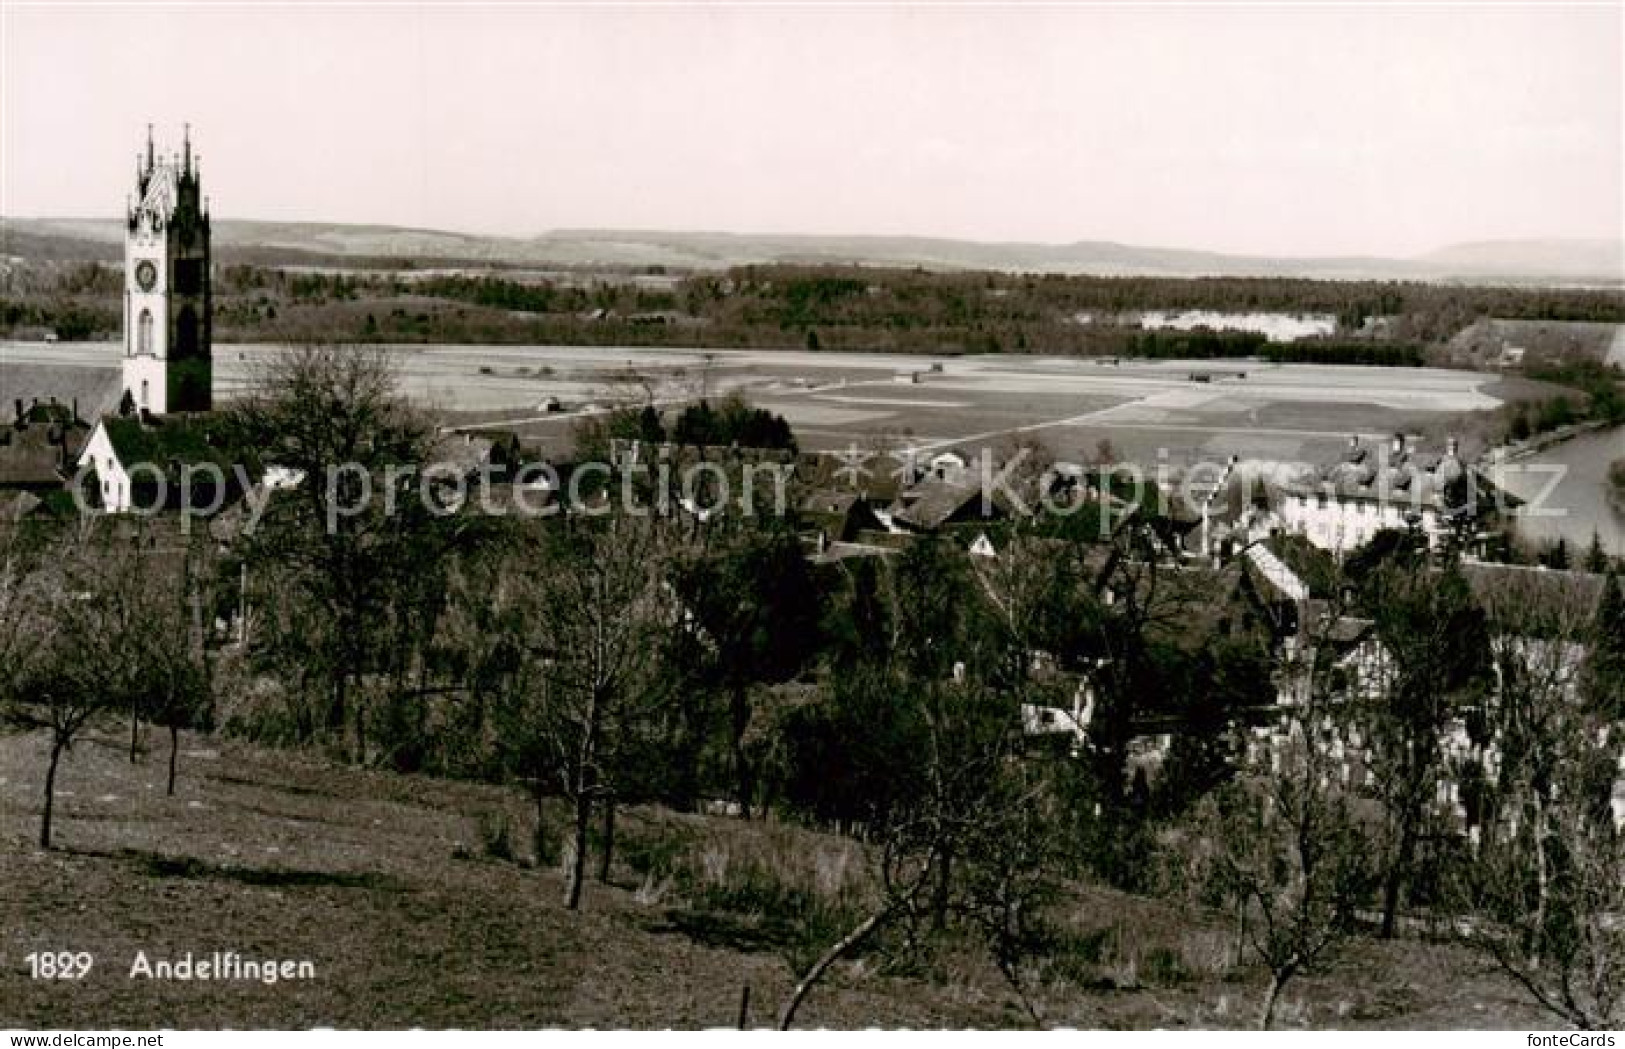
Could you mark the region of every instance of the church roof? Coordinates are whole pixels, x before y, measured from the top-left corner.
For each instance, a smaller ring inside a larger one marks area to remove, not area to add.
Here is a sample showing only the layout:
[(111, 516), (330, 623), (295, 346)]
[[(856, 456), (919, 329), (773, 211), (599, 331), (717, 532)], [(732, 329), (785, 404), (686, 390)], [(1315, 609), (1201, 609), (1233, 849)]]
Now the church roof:
[(229, 476), (233, 466), (241, 464), (255, 478), (261, 472), (257, 458), (237, 447), (215, 417), (205, 414), (192, 416), (135, 417), (107, 416), (102, 421), (113, 448), (126, 470), (138, 463), (148, 463), (167, 469), (172, 465), (199, 465), (213, 463)]

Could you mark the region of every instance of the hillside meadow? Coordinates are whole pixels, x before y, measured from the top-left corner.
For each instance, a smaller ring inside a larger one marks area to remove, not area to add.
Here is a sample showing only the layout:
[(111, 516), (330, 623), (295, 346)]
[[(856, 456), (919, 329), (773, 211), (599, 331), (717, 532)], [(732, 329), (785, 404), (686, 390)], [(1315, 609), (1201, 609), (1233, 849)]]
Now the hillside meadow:
[[(183, 736), (178, 794), (164, 796), (164, 748), (155, 732), (138, 764), (128, 762), (121, 732), (110, 726), (74, 747), (59, 781), (57, 850), (35, 849), (44, 740), (36, 734), (0, 738), (0, 877), (8, 887), (0, 938), (0, 1020), (5, 1026), (151, 1028), (331, 1026), (341, 1028), (733, 1027), (748, 984), (750, 1026), (769, 1026), (819, 930), (791, 907), (840, 896), (861, 860), (852, 841), (781, 823), (679, 814), (648, 806), (627, 811), (610, 883), (591, 883), (581, 913), (565, 911), (559, 865), (534, 863), (529, 801), (500, 787), (359, 769), (210, 736)], [(1036, 999), (1046, 1024), (1095, 1028), (1248, 1027), (1263, 989), (1263, 972), (1231, 964), (1234, 934), (1223, 917), (1074, 883), (1061, 908), (1067, 930)], [(1306, 1028), (1524, 1028), (1547, 1024), (1484, 959), (1449, 944), (1361, 938), (1331, 966), (1294, 984), (1278, 1014), (1279, 1026)], [(798, 1027), (1004, 1028), (1032, 1023), (993, 966), (972, 945), (951, 943), (922, 958), (900, 959), (879, 946), (836, 968), (801, 1006)], [(137, 950), (153, 959), (230, 950), (251, 958), (311, 960), (317, 978), (273, 984), (146, 981), (127, 977)], [(39, 950), (90, 951), (97, 961), (82, 981), (31, 981), (24, 955)]]

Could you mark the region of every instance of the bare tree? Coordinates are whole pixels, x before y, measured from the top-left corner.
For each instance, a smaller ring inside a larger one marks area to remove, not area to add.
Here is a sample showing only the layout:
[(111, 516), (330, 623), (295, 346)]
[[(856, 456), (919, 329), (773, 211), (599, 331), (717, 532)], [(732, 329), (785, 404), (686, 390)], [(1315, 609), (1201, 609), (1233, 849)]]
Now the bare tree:
[(1438, 781), (1446, 765), (1445, 741), (1449, 729), (1462, 712), (1480, 699), (1488, 683), (1490, 664), (1486, 621), (1456, 564), (1439, 571), (1431, 570), (1418, 561), (1399, 559), (1378, 567), (1363, 580), (1364, 600), (1375, 622), (1375, 635), (1384, 655), (1372, 676), (1373, 691), (1360, 699), (1362, 721), (1371, 738), (1371, 767), (1386, 816), (1381, 934), (1392, 937), (1405, 888), (1413, 876), (1421, 848), (1436, 835), (1435, 808)]
[(988, 614), (986, 625), (995, 632), (995, 641), (1005, 657), (1002, 677), (1013, 687), (1021, 686), (1030, 676), (1034, 654), (1042, 653), (1061, 660), (1074, 655), (1100, 611), (1078, 546), (1063, 541), (1039, 538), (1023, 530), (1012, 534), (995, 557), (970, 557), (973, 578), (980, 586)]
[[(140, 754), (140, 725), (143, 718), (152, 718), (156, 712), (146, 689), (140, 686), (143, 669), (141, 646), (137, 636), (145, 637), (153, 625), (148, 619), (156, 588), (162, 585), (162, 573), (157, 564), (160, 555), (151, 548), (158, 536), (147, 536), (145, 527), (138, 523), (135, 533), (121, 549), (108, 548), (103, 558), (104, 568), (94, 594), (100, 620), (109, 632), (106, 671), (118, 694), (124, 697), (129, 716), (128, 761), (135, 765)], [(122, 530), (123, 522), (113, 522), (112, 529)]]
[(835, 963), (850, 954), (889, 924), (920, 913), (923, 894), (934, 879), (933, 853), (929, 848), (922, 850), (917, 845), (918, 836), (909, 822), (900, 821), (892, 824), (871, 849), (870, 864), (880, 888), (879, 903), (842, 937), (828, 947), (800, 977), (779, 1009), (777, 1024), (779, 1031), (789, 1030), (799, 1009), (813, 989)]
[(528, 728), (538, 760), (556, 769), (563, 792), (573, 805), (573, 854), (567, 878), (566, 906), (580, 908), (587, 861), (590, 821), (595, 800), (604, 807), (606, 829), (613, 830), (614, 785), (609, 758), (617, 735), (638, 712), (641, 698), (648, 692), (657, 632), (671, 627), (674, 613), (669, 589), (664, 585), (662, 527), (659, 519), (619, 516), (572, 520), (556, 534), (543, 571), (532, 576), (518, 623), (531, 636), (526, 648), (522, 721)]
[(133, 683), (127, 637), (119, 632), (124, 622), (124, 603), (105, 579), (125, 577), (128, 550), (103, 549), (90, 527), (65, 540), (29, 574), (21, 579), (8, 604), (8, 615), (27, 648), (13, 670), (5, 718), (8, 723), (26, 730), (46, 730), (49, 740), (39, 840), (41, 849), (51, 848), (56, 780), (62, 758), (98, 714), (132, 703)]
[(321, 679), (327, 692), (325, 725), (342, 735), (347, 717), (354, 725), (354, 760), (366, 760), (365, 705), (360, 686), (369, 672), (392, 668), (390, 653), (398, 638), (388, 636), (392, 607), (413, 574), (436, 561), (421, 545), (435, 519), (424, 501), (420, 467), (430, 458), (433, 427), (397, 393), (398, 368), (387, 352), (369, 347), (299, 346), (272, 357), (257, 376), (253, 390), (233, 406), (233, 419), (243, 445), (260, 449), (267, 462), (283, 468), (295, 481), (292, 492), (271, 499), (259, 530), (244, 537), (248, 560), (257, 572), (279, 576), (281, 586), (261, 588), (262, 599), (309, 603), (312, 614), (291, 613), (303, 626), (291, 631), (265, 631), (260, 643), (283, 639), (298, 648), (277, 662), (301, 666)]
[(1032, 990), (1029, 969), (1043, 952), (1050, 931), (1047, 912), (1057, 893), (1057, 873), (1062, 868), (1066, 842), (1060, 803), (1053, 788), (1051, 770), (1032, 762), (1006, 764), (992, 784), (983, 806), (984, 818), (971, 823), (962, 848), (960, 913), (981, 940), (997, 968), (1037, 1028), (1047, 1023)]
[(180, 731), (194, 726), (205, 713), (210, 699), (211, 677), (204, 609), (209, 605), (213, 560), (205, 546), (193, 542), (186, 550), (141, 574), (141, 592), (136, 601), (141, 610), (140, 619), (130, 625), (126, 638), (129, 659), (135, 664), (136, 689), (151, 720), (167, 730), (169, 741), (166, 794), (175, 794)]
[(939, 917), (947, 886), (948, 912), (980, 938), (1033, 1021), (1043, 1023), (1023, 976), (1023, 959), (1036, 941), (1041, 908), (1049, 898), (1055, 865), (1054, 832), (1059, 823), (1050, 818), (1043, 779), (1017, 760), (1018, 739), (1007, 703), (980, 682), (896, 682), (895, 701), (915, 708), (922, 734), (917, 752), (919, 789), (890, 807), (879, 826), (873, 827), (866, 850), (872, 878), (872, 906), (853, 927), (822, 953), (799, 979), (779, 1010), (779, 1029), (788, 1030), (805, 998), (834, 964), (883, 931), (898, 930), (905, 948), (917, 947), (926, 936), (945, 929)]
[[(787, 1030), (808, 993), (837, 961), (883, 930), (900, 930), (905, 946), (920, 943), (922, 937), (961, 925), (980, 937), (1034, 1021), (1042, 1022), (1023, 980), (1023, 963), (1053, 871), (1052, 829), (1045, 781), (1020, 758), (1020, 682), (1011, 687), (1009, 647), (1031, 645), (1025, 612), (1017, 616), (1021, 631), (977, 630), (977, 588), (961, 553), (942, 543), (921, 543), (900, 557), (883, 585), (862, 602), (864, 639), (849, 652), (832, 687), (837, 695), (853, 682), (880, 695), (873, 723), (858, 730), (886, 738), (886, 754), (902, 756), (907, 766), (888, 769), (886, 804), (871, 811), (869, 833), (873, 905), (859, 922), (825, 951), (801, 977), (780, 1010), (779, 1027)], [(1003, 577), (991, 577), (985, 584), (1007, 596)], [(1007, 624), (1008, 606), (991, 614)]]
[(1126, 774), (1134, 721), (1144, 707), (1148, 681), (1155, 679), (1156, 643), (1160, 637), (1178, 636), (1187, 629), (1192, 609), (1211, 596), (1199, 593), (1167, 562), (1170, 550), (1153, 517), (1141, 506), (1131, 507), (1113, 529), (1106, 559), (1095, 572), (1091, 586), (1097, 600), (1079, 606), (1088, 638), (1079, 646), (1095, 660), (1092, 681), (1099, 704), (1089, 728), (1094, 773), (1104, 806), (1118, 819), (1124, 815), (1128, 803)]
[(1337, 758), (1342, 750), (1342, 727), (1334, 706), (1339, 698), (1333, 685), (1336, 647), (1328, 642), (1341, 610), (1334, 604), (1332, 615), (1309, 632), (1287, 670), (1308, 682), (1264, 753), (1242, 778), (1206, 799), (1197, 810), (1196, 866), (1235, 910), (1244, 947), (1268, 968), (1271, 977), (1258, 1013), (1258, 1029), (1270, 1030), (1281, 995), (1292, 979), (1331, 956), (1352, 932), (1355, 909), (1370, 890), (1373, 879), (1366, 836), (1357, 816), (1355, 797)]
[(686, 626), (698, 635), (708, 675), (726, 697), (737, 800), (748, 819), (757, 800), (757, 770), (745, 743), (753, 715), (752, 692), (756, 685), (776, 683), (792, 677), (813, 657), (818, 641), (820, 600), (796, 537), (778, 526), (724, 521), (707, 524), (673, 573), (673, 585), (684, 606)]
[(1592, 671), (1592, 652), (1607, 648), (1611, 616), (1609, 594), (1598, 601), (1575, 581), (1532, 577), (1512, 580), (1486, 598), (1486, 611), (1497, 628), (1493, 643), (1497, 684), (1484, 724), (1485, 802), (1479, 806), (1479, 849), (1461, 873), (1462, 904), (1470, 917), (1461, 927), (1467, 941), (1486, 951), (1537, 1003), (1564, 1022), (1583, 1029), (1612, 1029), (1625, 1019), (1625, 833), (1610, 805), (1625, 746), (1614, 709), (1618, 699), (1608, 678)]

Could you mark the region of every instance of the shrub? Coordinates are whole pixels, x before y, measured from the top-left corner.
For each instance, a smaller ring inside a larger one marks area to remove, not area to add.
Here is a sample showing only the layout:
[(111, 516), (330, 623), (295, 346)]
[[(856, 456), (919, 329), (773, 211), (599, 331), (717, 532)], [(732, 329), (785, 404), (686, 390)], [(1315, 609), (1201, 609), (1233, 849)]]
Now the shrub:
[(866, 866), (855, 843), (822, 839), (789, 825), (729, 826), (724, 834), (698, 834), (666, 824), (654, 834), (629, 836), (621, 850), (629, 866), (643, 876), (644, 894), (650, 899), (676, 899), (675, 921), (695, 934), (779, 949), (795, 971), (802, 971), (832, 943), (851, 929), (869, 906)]
[(488, 812), (481, 815), (479, 827), (483, 854), (488, 858), (512, 863), (517, 858), (513, 847), (511, 823), (506, 813), (498, 812)]

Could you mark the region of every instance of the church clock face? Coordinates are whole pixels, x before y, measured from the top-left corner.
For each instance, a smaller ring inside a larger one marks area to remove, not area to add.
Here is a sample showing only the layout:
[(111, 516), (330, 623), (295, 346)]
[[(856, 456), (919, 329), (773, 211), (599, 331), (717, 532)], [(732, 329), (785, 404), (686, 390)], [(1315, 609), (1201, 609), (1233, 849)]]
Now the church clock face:
[(157, 273), (154, 264), (149, 260), (142, 260), (136, 266), (135, 275), (138, 286), (144, 291), (151, 291), (156, 282)]

